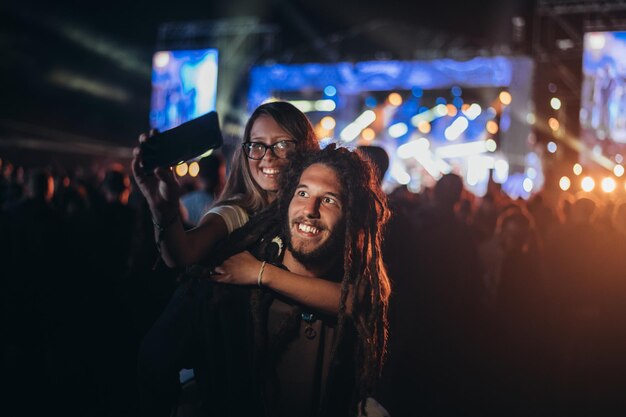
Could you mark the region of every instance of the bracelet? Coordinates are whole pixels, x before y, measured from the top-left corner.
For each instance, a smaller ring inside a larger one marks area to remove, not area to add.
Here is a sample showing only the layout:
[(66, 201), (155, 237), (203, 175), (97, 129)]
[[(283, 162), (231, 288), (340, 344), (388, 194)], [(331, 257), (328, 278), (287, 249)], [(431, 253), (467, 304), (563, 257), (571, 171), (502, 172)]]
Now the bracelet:
[(159, 253), (161, 249), (160, 246), (163, 240), (164, 235), (166, 230), (176, 221), (179, 215), (178, 210), (175, 215), (167, 222), (163, 224), (158, 223), (152, 216), (152, 221), (154, 226), (158, 232), (156, 242), (156, 246)]
[(161, 233), (165, 231), (175, 222), (179, 215), (179, 212), (176, 212), (174, 216), (168, 221), (162, 224), (158, 222), (152, 216), (152, 220), (153, 224), (157, 230)]
[(262, 288), (262, 277), (266, 263), (266, 261), (263, 261), (260, 268), (257, 280), (257, 283), (259, 288)]

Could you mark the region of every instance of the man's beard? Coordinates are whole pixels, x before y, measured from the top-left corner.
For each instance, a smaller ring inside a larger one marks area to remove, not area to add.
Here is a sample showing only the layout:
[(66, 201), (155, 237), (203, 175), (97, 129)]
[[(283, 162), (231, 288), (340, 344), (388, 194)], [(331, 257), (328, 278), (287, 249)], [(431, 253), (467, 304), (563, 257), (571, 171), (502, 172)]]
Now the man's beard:
[(288, 238), (287, 247), (294, 258), (305, 266), (310, 267), (317, 267), (326, 264), (330, 267), (335, 263), (336, 259), (342, 252), (344, 245), (344, 235), (337, 232), (344, 229), (343, 223), (338, 224), (333, 230), (326, 241), (311, 251), (307, 252), (303, 252), (294, 247), (291, 240), (291, 230), (289, 221), (287, 221), (284, 226), (286, 229), (284, 235)]

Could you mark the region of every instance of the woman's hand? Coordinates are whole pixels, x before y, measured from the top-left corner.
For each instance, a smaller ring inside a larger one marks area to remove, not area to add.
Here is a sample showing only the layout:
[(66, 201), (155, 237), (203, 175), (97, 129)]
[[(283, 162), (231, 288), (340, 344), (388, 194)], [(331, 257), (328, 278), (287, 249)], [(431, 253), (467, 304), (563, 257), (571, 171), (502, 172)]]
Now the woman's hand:
[(217, 282), (238, 285), (257, 285), (258, 276), (262, 263), (247, 251), (245, 251), (232, 256), (224, 261), (222, 264), (214, 269), (216, 275), (212, 275), (212, 279)]
[[(181, 190), (172, 170), (168, 168), (157, 167), (151, 172), (146, 172), (143, 167), (141, 147), (135, 147), (133, 151), (132, 172), (138, 186), (147, 201), (156, 221), (161, 221), (172, 216), (172, 212), (178, 211)], [(157, 135), (157, 131), (153, 129), (149, 134), (142, 133), (139, 137), (139, 142), (142, 143)]]

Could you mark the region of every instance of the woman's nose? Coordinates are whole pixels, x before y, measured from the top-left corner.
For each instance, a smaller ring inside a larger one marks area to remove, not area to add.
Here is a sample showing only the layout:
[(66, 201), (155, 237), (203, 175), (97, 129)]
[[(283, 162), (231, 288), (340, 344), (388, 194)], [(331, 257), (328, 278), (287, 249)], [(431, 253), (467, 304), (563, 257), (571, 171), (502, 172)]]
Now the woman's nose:
[(276, 159), (276, 157), (271, 147), (268, 147), (264, 156), (263, 159), (272, 160)]

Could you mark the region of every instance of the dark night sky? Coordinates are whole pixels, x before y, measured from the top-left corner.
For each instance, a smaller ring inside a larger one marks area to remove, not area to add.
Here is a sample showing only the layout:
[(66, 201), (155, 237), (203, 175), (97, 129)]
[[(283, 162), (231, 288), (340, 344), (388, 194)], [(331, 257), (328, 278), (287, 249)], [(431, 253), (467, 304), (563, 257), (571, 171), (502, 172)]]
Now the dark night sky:
[[(380, 57), (412, 59), (418, 50), (427, 50), (434, 39), (443, 40), (439, 47), (477, 48), (504, 42), (510, 38), (511, 16), (524, 15), (529, 23), (532, 10), (531, 0), (511, 2), (479, 0), (458, 2), (393, 1), (281, 0), (261, 1), (241, 0), (193, 2), (186, 0), (168, 2), (111, 0), (103, 2), (9, 0), (0, 4), (0, 89), (3, 98), (0, 110), (0, 142), (24, 138), (51, 139), (63, 142), (63, 136), (99, 144), (133, 145), (137, 134), (148, 127), (151, 57), (156, 48), (158, 26), (165, 22), (177, 22), (211, 20), (240, 16), (257, 16), (261, 23), (274, 25), (278, 31), (271, 51), (260, 58), (285, 62), (322, 61), (337, 57), (341, 60), (373, 59)], [(0, 153), (10, 154), (14, 149), (5, 143)], [(321, 41), (321, 47), (313, 47), (315, 40)]]

